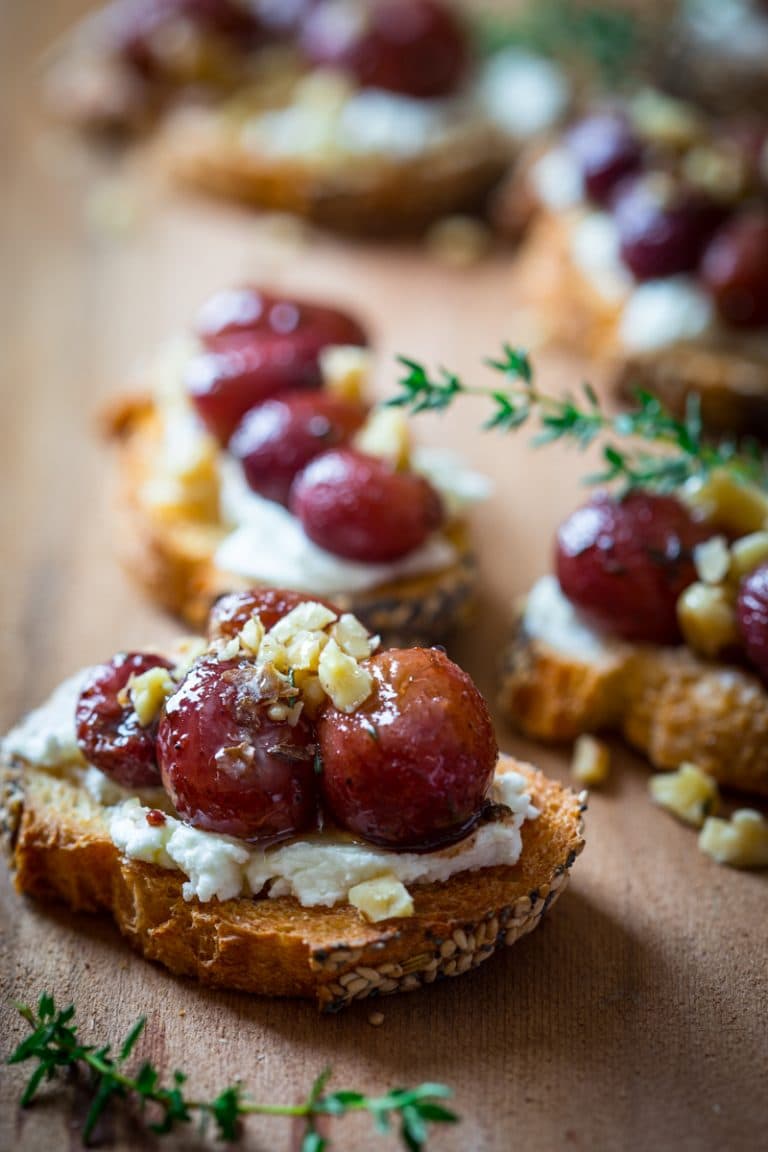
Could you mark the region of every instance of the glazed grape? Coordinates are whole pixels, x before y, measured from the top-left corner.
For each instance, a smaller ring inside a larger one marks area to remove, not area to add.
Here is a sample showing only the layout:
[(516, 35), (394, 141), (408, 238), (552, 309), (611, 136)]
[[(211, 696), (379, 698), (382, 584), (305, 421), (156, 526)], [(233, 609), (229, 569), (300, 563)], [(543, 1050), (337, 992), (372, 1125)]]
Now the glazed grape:
[(382, 563), (397, 560), (418, 548), (443, 522), (442, 500), (430, 483), (419, 474), (396, 471), (387, 461), (348, 449), (337, 449), (320, 455), (297, 475), (291, 490), (290, 507), (300, 521), (307, 535), (320, 547), (345, 559), (367, 563)]
[(626, 181), (617, 191), (613, 204), (613, 211), (619, 237), (620, 250), (623, 261), (638, 280), (661, 278), (691, 271), (696, 268), (705, 246), (722, 218), (722, 210), (702, 196), (675, 185), (665, 177), (656, 176)]
[(573, 127), (567, 137), (567, 144), (578, 165), (587, 194), (596, 204), (605, 205), (621, 180), (638, 170), (642, 162), (642, 148), (625, 117), (617, 114), (604, 113), (587, 116)]
[(739, 629), (747, 656), (763, 678), (768, 680), (768, 564), (763, 564), (748, 575), (743, 581), (740, 587), (737, 602), (737, 619)]
[(229, 450), (242, 464), (246, 479), (251, 489), (266, 498), (287, 505), (291, 486), (296, 474), (321, 452), (348, 442), (365, 421), (366, 409), (360, 404), (346, 401), (323, 392), (287, 394), (266, 402), (246, 413), (230, 441)]
[(705, 251), (702, 263), (702, 277), (713, 297), (721, 318), (729, 325), (740, 328), (756, 328), (768, 325), (768, 214), (764, 211), (752, 211), (735, 217), (717, 233)]
[(312, 65), (336, 68), (351, 73), (361, 86), (383, 89), (417, 98), (432, 98), (448, 95), (458, 88), (467, 70), (469, 56), (467, 35), (461, 22), (451, 8), (439, 0), (362, 0), (322, 0), (308, 12), (300, 42), (305, 55)]
[(314, 762), (315, 749), (313, 729), (302, 716), (295, 725), (270, 719), (268, 712), (274, 698), (260, 668), (246, 661), (221, 661), (205, 657), (194, 665), (176, 694), (169, 699), (158, 730), (157, 749), (163, 783), (180, 816), (195, 827), (252, 841), (275, 841), (316, 827), (317, 819)]
[(316, 596), (296, 591), (272, 588), (263, 588), (228, 594), (220, 598), (213, 607), (209, 618), (208, 631), (211, 639), (222, 637), (230, 638), (239, 633), (250, 618), (256, 613), (267, 631), (292, 610), (308, 600), (321, 603), (333, 611), (337, 611), (334, 605)]
[(192, 359), (185, 372), (185, 386), (206, 426), (225, 445), (245, 413), (262, 402), (286, 391), (320, 388), (323, 382), (319, 361), (320, 353), (328, 346), (341, 344), (362, 346), (366, 344), (365, 332), (354, 319), (334, 309), (276, 297), (251, 288), (244, 288), (218, 293), (202, 308), (198, 321), (198, 333), (208, 350)]
[(382, 651), (363, 663), (374, 679), (374, 692), (361, 707), (348, 716), (329, 704), (318, 717), (317, 734), (322, 761), (321, 788), (326, 807), (339, 825), (373, 842), (390, 848), (424, 850), (457, 840), (473, 827), (482, 811), (492, 781), (498, 750), (487, 705), (469, 677), (439, 649), (411, 649)]
[(138, 676), (156, 667), (171, 669), (171, 664), (159, 655), (142, 653), (125, 653), (116, 655), (111, 661), (95, 667), (80, 694), (76, 708), (76, 729), (78, 746), (89, 763), (98, 768), (115, 783), (126, 788), (158, 786), (160, 782), (155, 746), (157, 723), (143, 728), (130, 702), (122, 704), (118, 698), (127, 687), (131, 677)]
[(110, 23), (115, 50), (130, 67), (147, 78), (160, 77), (177, 58), (180, 49), (189, 51), (189, 30), (201, 37), (212, 37), (236, 49), (247, 50), (259, 42), (261, 35), (261, 24), (249, 7), (232, 0), (126, 0), (115, 5), (110, 13)]
[(634, 490), (622, 500), (601, 492), (576, 511), (559, 527), (556, 544), (556, 572), (564, 595), (603, 628), (619, 637), (640, 643), (671, 644), (680, 639), (676, 610), (678, 596), (697, 578), (692, 557), (693, 547), (712, 535), (712, 530), (693, 520), (687, 509), (673, 497)]

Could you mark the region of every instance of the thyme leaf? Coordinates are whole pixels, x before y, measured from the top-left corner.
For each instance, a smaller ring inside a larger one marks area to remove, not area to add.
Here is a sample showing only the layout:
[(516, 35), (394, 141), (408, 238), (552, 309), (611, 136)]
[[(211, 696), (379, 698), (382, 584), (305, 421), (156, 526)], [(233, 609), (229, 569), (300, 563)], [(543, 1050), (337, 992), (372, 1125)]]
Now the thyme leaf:
[(82, 1133), (83, 1143), (89, 1144), (100, 1116), (118, 1100), (140, 1106), (142, 1116), (148, 1104), (160, 1118), (147, 1126), (158, 1135), (167, 1133), (198, 1118), (213, 1123), (219, 1139), (232, 1143), (240, 1137), (242, 1120), (251, 1115), (295, 1117), (306, 1123), (301, 1152), (323, 1152), (331, 1147), (328, 1138), (317, 1132), (317, 1120), (323, 1116), (341, 1118), (353, 1112), (368, 1112), (377, 1131), (388, 1132), (396, 1120), (404, 1148), (421, 1152), (427, 1145), (429, 1125), (455, 1123), (459, 1118), (442, 1103), (453, 1093), (442, 1084), (424, 1084), (412, 1089), (394, 1089), (382, 1097), (369, 1097), (359, 1091), (326, 1091), (332, 1071), (328, 1067), (317, 1077), (303, 1105), (266, 1104), (255, 1101), (237, 1083), (226, 1088), (210, 1102), (185, 1096), (186, 1074), (177, 1070), (165, 1084), (159, 1071), (149, 1062), (142, 1063), (133, 1075), (124, 1068), (145, 1028), (145, 1018), (138, 1019), (114, 1056), (110, 1045), (98, 1047), (82, 1043), (74, 1022), (75, 1006), (57, 1009), (53, 996), (44, 992), (35, 1008), (25, 1004), (14, 1005), (31, 1030), (8, 1058), (9, 1065), (35, 1061), (35, 1065), (20, 1099), (22, 1108), (31, 1105), (44, 1081), (52, 1081), (60, 1070), (87, 1070), (93, 1095)]

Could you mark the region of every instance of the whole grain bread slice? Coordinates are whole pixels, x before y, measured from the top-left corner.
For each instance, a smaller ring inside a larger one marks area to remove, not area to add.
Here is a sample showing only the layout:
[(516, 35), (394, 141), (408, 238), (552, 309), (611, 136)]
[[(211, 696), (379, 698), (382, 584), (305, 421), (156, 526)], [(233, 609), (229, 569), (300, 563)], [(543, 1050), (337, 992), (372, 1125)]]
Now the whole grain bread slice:
[(182, 898), (183, 874), (125, 858), (109, 838), (106, 810), (72, 779), (16, 761), (2, 765), (0, 815), (18, 890), (44, 902), (64, 902), (73, 909), (110, 915), (137, 951), (178, 974), (195, 977), (202, 983), (265, 995), (314, 998), (324, 1010), (336, 1010), (365, 997), (412, 990), (478, 966), (504, 944), (511, 944), (535, 928), (568, 881), (571, 866), (583, 847), (582, 818), (585, 801), (528, 766), (512, 762), (508, 765), (526, 776), (539, 817), (523, 824), (523, 852), (518, 864), (458, 874), (445, 883), (412, 887), (415, 915), (371, 924), (352, 906), (302, 907), (294, 898), (242, 897), (221, 902)]
[(620, 734), (661, 769), (676, 769), (682, 762), (692, 761), (724, 786), (768, 795), (768, 693), (759, 679), (740, 667), (702, 660), (687, 648), (622, 645), (620, 650), (593, 658), (575, 656), (527, 634), (521, 619), (514, 640), (504, 657), (500, 691), (500, 706), (516, 727), (530, 737), (547, 741), (570, 741), (582, 733), (609, 730)]

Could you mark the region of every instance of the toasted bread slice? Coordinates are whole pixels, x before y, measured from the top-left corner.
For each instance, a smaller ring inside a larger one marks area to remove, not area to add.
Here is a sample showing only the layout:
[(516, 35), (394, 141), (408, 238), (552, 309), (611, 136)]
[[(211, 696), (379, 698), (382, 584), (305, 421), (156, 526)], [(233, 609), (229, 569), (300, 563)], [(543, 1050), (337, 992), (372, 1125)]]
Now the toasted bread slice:
[(509, 161), (510, 145), (490, 123), (477, 121), (441, 145), (427, 147), (423, 153), (401, 156), (374, 152), (366, 157), (340, 154), (329, 157), (270, 155), (248, 144), (244, 133), (226, 112), (214, 110), (170, 119), (159, 144), (161, 164), (181, 183), (262, 209), (295, 214), (325, 228), (355, 235), (384, 236), (418, 232), (443, 215), (480, 208), (487, 194), (502, 175)]
[(623, 350), (618, 333), (622, 304), (605, 299), (579, 270), (570, 256), (567, 220), (541, 209), (536, 213), (517, 190), (515, 199), (508, 195), (505, 211), (510, 228), (516, 227), (515, 214), (523, 213), (528, 222), (535, 218), (521, 267), (530, 300), (540, 314), (545, 335), (556, 342), (605, 366), (609, 385), (624, 401), (631, 401), (639, 389), (654, 393), (676, 416), (684, 415), (687, 397), (695, 392), (700, 398), (702, 421), (714, 433), (732, 433), (768, 437), (768, 343), (734, 331), (715, 330), (696, 339), (686, 339), (643, 354)]
[[(193, 513), (179, 507), (170, 516), (167, 508), (159, 509), (146, 497), (147, 487), (160, 455), (160, 430), (156, 411), (149, 400), (135, 400), (117, 405), (107, 417), (107, 431), (118, 441), (119, 461), (120, 514), (118, 518), (118, 544), (125, 567), (153, 600), (194, 627), (203, 627), (212, 604), (224, 593), (254, 587), (255, 581), (220, 570), (215, 563), (215, 551), (228, 532), (219, 517), (216, 502)], [(478, 570), (464, 524), (460, 521), (448, 527), (448, 535), (457, 555), (452, 565), (439, 571), (399, 579), (364, 592), (332, 594), (340, 610), (354, 612), (372, 632), (383, 636), (389, 641), (428, 642), (440, 639), (465, 620), (472, 609)]]
[(123, 934), (145, 956), (204, 983), (266, 995), (314, 998), (324, 1010), (336, 1010), (367, 996), (413, 990), (443, 977), (461, 974), (485, 961), (500, 945), (511, 944), (533, 929), (566, 885), (571, 865), (583, 848), (582, 819), (585, 801), (526, 765), (509, 764), (528, 778), (531, 798), (541, 815), (523, 826), (523, 853), (517, 865), (457, 874), (446, 883), (412, 887), (415, 915), (369, 924), (352, 905), (303, 908), (294, 898), (242, 898), (204, 903), (182, 898), (183, 874), (124, 858), (110, 839), (105, 810), (76, 782), (17, 761), (1, 766), (0, 829), (11, 849), (17, 889), (43, 901), (63, 901), (75, 910), (110, 913)]
[(500, 692), (500, 706), (525, 735), (547, 741), (568, 741), (585, 732), (606, 730), (618, 732), (631, 744), (644, 752), (658, 769), (677, 769), (682, 762), (692, 761), (726, 787), (768, 795), (768, 692), (758, 679), (741, 668), (703, 660), (686, 647), (668, 648), (622, 644), (604, 655), (578, 656), (527, 634), (521, 618), (514, 642), (505, 655)]

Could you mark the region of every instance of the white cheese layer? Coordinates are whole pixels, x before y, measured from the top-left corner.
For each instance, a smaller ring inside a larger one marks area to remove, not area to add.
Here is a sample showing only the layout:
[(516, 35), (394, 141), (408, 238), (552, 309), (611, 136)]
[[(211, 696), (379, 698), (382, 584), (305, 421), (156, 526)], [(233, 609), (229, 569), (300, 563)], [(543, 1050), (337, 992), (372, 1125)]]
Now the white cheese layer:
[(695, 339), (707, 333), (714, 325), (714, 309), (711, 298), (693, 277), (677, 276), (643, 283), (634, 288), (624, 307), (619, 326), (619, 337), (624, 348), (631, 352), (652, 352), (683, 340)]
[[(326, 595), (366, 591), (394, 580), (445, 570), (457, 559), (456, 549), (442, 533), (436, 533), (420, 547), (397, 561), (375, 564), (353, 562), (334, 555), (313, 543), (305, 533), (298, 519), (281, 505), (261, 497), (249, 488), (240, 465), (230, 457), (223, 456), (221, 462), (221, 508), (223, 521), (235, 527), (220, 545), (215, 555), (216, 566), (221, 570), (246, 578)], [(414, 468), (429, 477), (443, 497), (448, 512), (455, 515), (469, 504), (487, 497), (490, 487), (486, 478), (463, 467), (455, 457), (425, 450), (414, 454)]]
[(486, 112), (497, 125), (514, 140), (525, 140), (552, 127), (564, 115), (570, 100), (570, 87), (564, 73), (549, 60), (517, 48), (509, 48), (492, 55), (481, 72), (478, 82), (478, 94)]
[(526, 777), (501, 767), (493, 786), (493, 799), (511, 809), (508, 817), (484, 824), (457, 844), (433, 853), (389, 852), (366, 843), (320, 834), (263, 850), (233, 838), (195, 829), (170, 816), (161, 826), (147, 824), (147, 812), (138, 799), (128, 799), (111, 810), (109, 822), (111, 840), (127, 857), (178, 870), (188, 877), (182, 888), (185, 900), (231, 899), (243, 893), (257, 895), (269, 884), (269, 897), (293, 896), (304, 906), (331, 906), (346, 901), (351, 888), (364, 881), (391, 874), (406, 885), (444, 882), (457, 873), (516, 863), (522, 851), (521, 826), (538, 815), (527, 792)]
[(0, 747), (0, 753), (4, 759), (18, 757), (40, 767), (55, 768), (64, 765), (84, 765), (85, 763), (77, 743), (75, 719), (75, 711), (78, 697), (92, 669), (84, 668), (61, 683), (44, 703), (26, 715), (22, 721), (5, 736)]
[(560, 652), (587, 662), (607, 660), (622, 656), (627, 649), (626, 645), (598, 629), (582, 615), (574, 605), (565, 597), (555, 575), (546, 575), (535, 584), (527, 597), (522, 625), (527, 635), (544, 643)]

